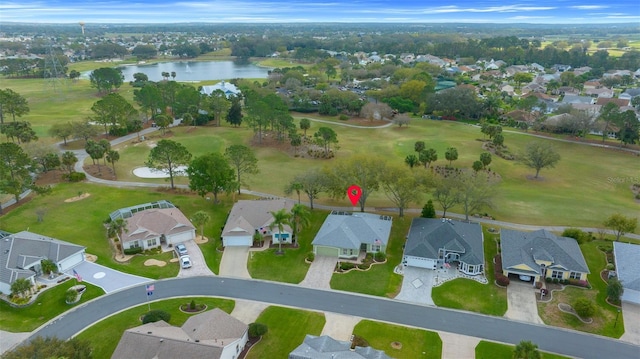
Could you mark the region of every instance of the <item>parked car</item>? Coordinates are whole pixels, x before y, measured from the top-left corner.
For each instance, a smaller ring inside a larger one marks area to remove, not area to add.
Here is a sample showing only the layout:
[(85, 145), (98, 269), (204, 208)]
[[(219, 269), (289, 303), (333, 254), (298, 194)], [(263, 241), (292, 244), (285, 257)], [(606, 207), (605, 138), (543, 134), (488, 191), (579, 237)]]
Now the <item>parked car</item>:
[(183, 269), (190, 268), (192, 265), (192, 263), (189, 256), (187, 255), (185, 255), (180, 257), (180, 262), (181, 266)]
[(522, 281), (530, 282), (532, 279), (532, 277), (531, 276), (523, 275), (519, 275), (519, 279)]
[(179, 256), (187, 255), (188, 253), (186, 246), (183, 244), (177, 244), (175, 247), (175, 249)]

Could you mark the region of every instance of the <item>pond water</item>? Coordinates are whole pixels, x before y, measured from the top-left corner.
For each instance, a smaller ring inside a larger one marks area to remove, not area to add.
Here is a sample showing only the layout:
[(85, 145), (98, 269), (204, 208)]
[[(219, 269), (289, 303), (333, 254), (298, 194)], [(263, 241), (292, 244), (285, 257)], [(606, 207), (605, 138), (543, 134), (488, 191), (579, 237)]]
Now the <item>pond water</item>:
[[(237, 63), (233, 61), (176, 61), (151, 64), (146, 64), (128, 65), (120, 67), (124, 76), (124, 82), (134, 81), (133, 74), (138, 73), (143, 73), (147, 75), (150, 81), (163, 81), (162, 72), (173, 73), (177, 73), (175, 78), (169, 77), (169, 79), (181, 82), (211, 80), (225, 80), (239, 78), (267, 78), (270, 68), (260, 67), (250, 63), (246, 64)], [(88, 78), (89, 73), (85, 74)]]

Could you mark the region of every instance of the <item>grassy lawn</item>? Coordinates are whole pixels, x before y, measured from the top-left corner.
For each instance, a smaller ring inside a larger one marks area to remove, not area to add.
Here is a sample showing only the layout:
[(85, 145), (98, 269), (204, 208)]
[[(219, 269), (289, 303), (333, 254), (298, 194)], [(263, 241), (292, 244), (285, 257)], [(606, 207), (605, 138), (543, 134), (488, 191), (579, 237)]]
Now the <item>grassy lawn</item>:
[[(475, 359), (512, 359), (515, 346), (485, 341), (480, 341), (475, 350)], [(541, 352), (541, 359), (567, 359), (570, 358), (565, 356), (549, 353)]]
[(329, 212), (316, 209), (311, 212), (310, 225), (302, 230), (298, 237), (298, 248), (287, 248), (284, 255), (275, 255), (276, 249), (271, 249), (261, 252), (252, 252), (248, 261), (248, 269), (252, 278), (270, 280), (296, 284), (302, 281), (306, 275), (309, 266), (305, 261), (306, 255), (313, 250), (311, 243), (319, 229), (322, 225)]
[[(607, 284), (600, 277), (600, 273), (606, 266), (605, 254), (599, 248), (612, 248), (612, 241), (595, 240), (581, 245), (583, 254), (591, 272), (588, 276), (588, 280), (592, 287), (590, 290), (568, 286), (562, 291), (553, 292), (553, 300), (548, 303), (538, 302), (538, 311), (545, 324), (578, 330), (600, 335), (618, 338), (624, 333), (623, 315), (619, 316), (616, 325), (617, 308), (610, 305), (605, 301)], [(596, 311), (591, 324), (585, 324), (572, 315), (558, 311), (557, 303), (572, 304), (575, 299), (585, 297), (595, 303)]]
[[(196, 195), (177, 193), (170, 193), (166, 191), (149, 189), (129, 189), (115, 188), (83, 183), (72, 184), (62, 183), (55, 186), (51, 195), (45, 196), (38, 196), (0, 218), (0, 229), (15, 233), (27, 229), (31, 231), (87, 247), (87, 252), (98, 256), (98, 263), (129, 273), (156, 279), (176, 276), (179, 270), (178, 263), (169, 263), (164, 267), (147, 267), (142, 264), (146, 259), (154, 258), (160, 260), (167, 261), (172, 258), (172, 253), (167, 253), (147, 256), (137, 255), (128, 263), (118, 263), (113, 258), (113, 253), (107, 240), (103, 223), (111, 212), (116, 209), (142, 203), (166, 199), (172, 201), (187, 217), (202, 209), (212, 217), (205, 229), (205, 235), (213, 239), (208, 243), (201, 246), (209, 267), (217, 273), (221, 254), (215, 250), (215, 244), (220, 236), (220, 228), (226, 219), (226, 215), (232, 201), (223, 196), (223, 203), (215, 205)], [(91, 195), (83, 200), (69, 203), (64, 200), (78, 195), (79, 191)], [(38, 223), (36, 213), (40, 209), (45, 210), (44, 220)]]
[(262, 340), (251, 349), (246, 358), (250, 359), (273, 358), (280, 358), (284, 357), (302, 343), (306, 334), (316, 335), (320, 335), (325, 323), (325, 319), (323, 314), (319, 313), (272, 306), (264, 310), (260, 316), (255, 321), (264, 324), (268, 327), (268, 332), (263, 336)]
[(493, 258), (497, 253), (497, 248), (494, 236), (495, 235), (483, 227), (485, 260), (485, 275), (488, 280), (489, 284), (482, 284), (473, 280), (461, 278), (450, 281), (432, 289), (432, 298), (437, 306), (459, 309), (497, 316), (503, 316), (507, 309), (507, 293), (506, 289), (495, 286)]
[(402, 282), (402, 276), (394, 273), (393, 270), (401, 261), (406, 236), (411, 223), (412, 217), (397, 218), (397, 216), (393, 216), (392, 228), (386, 253), (387, 257), (387, 263), (372, 265), (368, 271), (353, 270), (347, 273), (333, 275), (331, 281), (331, 288), (335, 289), (379, 296), (395, 297), (399, 293)]
[[(77, 337), (83, 340), (89, 341), (93, 351), (93, 357), (97, 359), (110, 358), (115, 350), (120, 339), (125, 330), (142, 324), (140, 320), (141, 316), (148, 312), (148, 308), (146, 304), (123, 311), (96, 323), (79, 334)], [(193, 314), (188, 314), (179, 310), (179, 306), (190, 303), (191, 299), (195, 299), (197, 304), (207, 304), (207, 311), (217, 307), (230, 314), (236, 304), (233, 300), (203, 297), (194, 297), (196, 298), (178, 298), (160, 301), (151, 303), (151, 310), (162, 310), (167, 312), (171, 315), (170, 324), (174, 326), (180, 326)]]
[[(353, 333), (365, 339), (372, 348), (385, 351), (386, 354), (394, 358), (426, 358), (437, 359), (441, 358), (442, 346), (442, 342), (439, 336), (436, 332), (410, 328), (389, 324), (367, 320), (361, 320), (355, 327)], [(394, 342), (399, 342), (403, 346), (399, 349), (395, 349), (390, 344)]]
[(96, 297), (103, 295), (104, 291), (100, 288), (85, 282), (81, 282), (88, 287), (77, 304), (71, 305), (65, 303), (65, 294), (67, 289), (77, 284), (76, 280), (71, 279), (48, 289), (44, 290), (33, 304), (27, 307), (17, 308), (12, 307), (4, 301), (0, 299), (0, 330), (15, 332), (28, 332), (34, 330), (43, 324), (75, 306), (81, 305)]

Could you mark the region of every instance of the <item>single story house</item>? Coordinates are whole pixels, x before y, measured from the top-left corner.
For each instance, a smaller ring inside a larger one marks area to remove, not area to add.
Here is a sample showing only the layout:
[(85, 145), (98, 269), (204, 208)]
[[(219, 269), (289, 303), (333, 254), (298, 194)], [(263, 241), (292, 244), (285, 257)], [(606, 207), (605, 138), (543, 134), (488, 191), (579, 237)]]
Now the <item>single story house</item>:
[(371, 347), (365, 347), (355, 346), (354, 350), (351, 350), (351, 343), (347, 341), (340, 341), (326, 335), (320, 336), (315, 336), (307, 334), (302, 344), (289, 353), (288, 359), (330, 359), (334, 358), (365, 359), (392, 359), (383, 351), (374, 349)]
[(134, 213), (131, 217), (126, 219), (127, 224), (126, 229), (122, 235), (121, 241), (124, 249), (142, 248), (144, 250), (155, 248), (164, 245), (175, 245), (190, 240), (195, 239), (195, 228), (179, 209), (175, 208), (151, 208)]
[(527, 276), (532, 278), (534, 283), (546, 278), (562, 280), (566, 279), (587, 280), (587, 274), (590, 272), (576, 239), (558, 236), (544, 229), (532, 232), (528, 232), (506, 229), (502, 229), (500, 239), (503, 273), (506, 277), (510, 274), (520, 276)]
[(122, 336), (111, 358), (116, 359), (159, 359), (192, 358), (236, 359), (244, 348), (248, 340), (248, 326), (244, 323), (216, 307), (215, 309), (189, 317), (181, 327), (172, 326), (163, 321), (149, 323), (126, 330)]
[(20, 278), (29, 279), (35, 286), (35, 277), (42, 274), (41, 261), (47, 259), (55, 263), (58, 272), (65, 272), (85, 261), (85, 247), (66, 242), (42, 235), (26, 231), (13, 234), (0, 231), (0, 292), (6, 294), (11, 293), (11, 283)]
[(201, 90), (201, 94), (210, 95), (214, 92), (219, 90), (223, 92), (228, 99), (231, 96), (240, 96), (241, 92), (234, 84), (223, 81), (221, 81), (213, 85), (207, 86), (202, 86)]
[(408, 266), (432, 269), (442, 268), (450, 263), (458, 262), (458, 269), (465, 274), (474, 275), (482, 274), (484, 270), (484, 253), (483, 244), (484, 240), (481, 226), (477, 223), (470, 223), (448, 219), (413, 218), (403, 253), (403, 265)]
[[(270, 212), (276, 212), (283, 209), (290, 211), (293, 206), (293, 203), (280, 199), (275, 199), (271, 200), (241, 200), (235, 203), (228, 217), (222, 232), (222, 238), (223, 246), (252, 246), (254, 235), (258, 232), (264, 236), (271, 236), (272, 243), (279, 243), (280, 239), (277, 226), (274, 226), (272, 230), (268, 227), (273, 223), (273, 216)], [(282, 239), (282, 243), (293, 243), (292, 229), (287, 225), (283, 225), (283, 231), (280, 235)]]
[(619, 242), (613, 242), (614, 252), (614, 258), (616, 274), (624, 289), (621, 299), (622, 301), (635, 304), (640, 305), (640, 245), (631, 244)]
[(358, 212), (350, 212), (334, 211), (329, 214), (312, 242), (313, 250), (316, 255), (322, 255), (348, 259), (357, 258), (360, 252), (374, 253), (386, 251), (392, 224), (392, 218), (389, 216)]

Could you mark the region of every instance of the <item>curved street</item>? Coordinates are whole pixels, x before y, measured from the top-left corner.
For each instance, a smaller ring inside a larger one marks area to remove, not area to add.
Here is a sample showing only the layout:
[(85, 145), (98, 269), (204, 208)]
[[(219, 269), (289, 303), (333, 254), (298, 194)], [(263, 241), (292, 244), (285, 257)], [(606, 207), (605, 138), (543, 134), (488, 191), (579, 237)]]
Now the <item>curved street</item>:
[[(516, 344), (523, 340), (530, 340), (538, 344), (541, 350), (582, 358), (600, 358), (637, 359), (640, 346), (609, 338), (564, 329), (521, 322), (466, 312), (418, 305), (382, 298), (343, 292), (306, 288), (299, 286), (264, 281), (217, 277), (194, 277), (190, 278), (168, 279), (155, 282), (154, 300), (186, 296), (211, 296), (260, 301), (271, 304), (344, 314), (427, 329), (456, 333), (493, 341)], [(64, 339), (70, 338), (87, 327), (106, 317), (125, 309), (146, 303), (147, 297), (145, 287), (141, 285), (97, 298), (64, 314), (36, 330), (29, 339), (39, 336), (57, 336)]]

